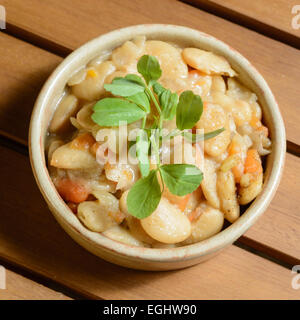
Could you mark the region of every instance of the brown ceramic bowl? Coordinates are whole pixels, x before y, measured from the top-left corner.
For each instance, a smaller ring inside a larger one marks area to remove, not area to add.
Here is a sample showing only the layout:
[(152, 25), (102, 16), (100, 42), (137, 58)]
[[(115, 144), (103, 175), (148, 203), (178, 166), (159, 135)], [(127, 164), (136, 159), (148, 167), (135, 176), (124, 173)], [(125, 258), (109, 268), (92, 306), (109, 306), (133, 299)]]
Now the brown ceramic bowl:
[[(284, 164), (286, 144), (284, 124), (277, 104), (273, 95), (265, 80), (247, 59), (226, 44), (215, 38), (199, 31), (181, 26), (152, 24), (133, 26), (121, 29), (105, 34), (87, 43), (70, 54), (56, 69), (49, 78), (42, 89), (37, 100), (33, 111), (30, 125), (29, 140), (30, 157), (33, 170), (37, 183), (54, 216), (64, 229), (75, 241), (94, 254), (110, 262), (131, 268), (147, 270), (165, 270), (178, 269), (196, 264), (209, 258), (231, 244), (251, 227), (266, 209), (274, 195), (280, 180)], [(264, 120), (269, 129), (273, 145), (271, 154), (267, 157), (264, 186), (263, 190), (251, 205), (235, 223), (213, 237), (195, 244), (171, 249), (162, 249), (144, 248), (127, 245), (110, 239), (98, 233), (92, 232), (85, 228), (67, 206), (57, 192), (52, 182), (47, 169), (45, 159), (44, 145), (48, 126), (58, 100), (68, 80), (75, 71), (102, 52), (111, 50), (138, 35), (146, 35), (148, 39), (154, 39), (174, 42), (186, 47), (196, 47), (214, 52), (225, 57), (239, 74), (239, 80), (256, 93), (262, 107)]]

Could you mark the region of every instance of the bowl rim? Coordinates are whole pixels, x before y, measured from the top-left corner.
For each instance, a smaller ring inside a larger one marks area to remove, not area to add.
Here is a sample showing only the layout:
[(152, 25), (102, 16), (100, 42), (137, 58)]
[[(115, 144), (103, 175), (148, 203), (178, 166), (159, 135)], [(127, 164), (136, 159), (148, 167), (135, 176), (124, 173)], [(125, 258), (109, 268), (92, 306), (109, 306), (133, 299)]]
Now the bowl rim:
[[(248, 230), (266, 209), (273, 197), (279, 184), (283, 169), (285, 157), (286, 142), (284, 125), (279, 108), (271, 90), (262, 76), (250, 62), (238, 52), (222, 41), (200, 31), (183, 26), (162, 24), (143, 24), (117, 29), (88, 41), (70, 54), (57, 66), (43, 86), (38, 96), (32, 112), (29, 131), (29, 152), (31, 165), (37, 184), (51, 211), (57, 220), (73, 230), (80, 237), (83, 242), (89, 243), (97, 248), (115, 253), (124, 257), (137, 259), (143, 261), (174, 262), (188, 260), (212, 253), (232, 243)], [(41, 133), (41, 122), (43, 107), (55, 86), (56, 81), (63, 73), (67, 65), (85, 53), (91, 47), (96, 46), (101, 42), (110, 41), (117, 38), (121, 35), (129, 39), (138, 34), (156, 33), (161, 31), (165, 36), (172, 33), (179, 34), (183, 37), (187, 33), (196, 40), (209, 42), (213, 47), (220, 48), (241, 66), (247, 72), (258, 87), (263, 89), (264, 97), (274, 120), (274, 140), (276, 148), (272, 151), (273, 155), (273, 167), (261, 193), (237, 221), (219, 233), (205, 240), (194, 244), (181, 247), (164, 249), (139, 247), (129, 245), (107, 238), (101, 234), (90, 231), (83, 226), (60, 197), (50, 178), (46, 165)]]

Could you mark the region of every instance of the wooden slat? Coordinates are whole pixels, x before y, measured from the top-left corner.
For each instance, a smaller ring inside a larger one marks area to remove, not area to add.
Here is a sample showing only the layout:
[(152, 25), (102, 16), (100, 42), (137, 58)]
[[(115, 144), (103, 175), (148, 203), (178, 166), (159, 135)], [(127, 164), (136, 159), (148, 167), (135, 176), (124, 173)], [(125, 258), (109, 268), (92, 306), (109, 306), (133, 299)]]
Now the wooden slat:
[(90, 254), (74, 242), (59, 226), (51, 215), (34, 182), (28, 160), (25, 156), (0, 146), (0, 171), (2, 182), (0, 186), (1, 202), (0, 246), (0, 257), (29, 269), (43, 276), (48, 277), (85, 295), (92, 298), (117, 299), (202, 299), (299, 299), (299, 293), (291, 287), (291, 274), (289, 270), (276, 264), (235, 246), (231, 246), (214, 258), (202, 264), (184, 270), (168, 272), (145, 272), (126, 269), (110, 264)]
[(268, 253), (273, 254), (274, 247), (278, 252), (274, 254), (277, 258), (294, 265), (300, 263), (300, 223), (299, 200), (300, 181), (298, 177), (300, 176), (300, 158), (290, 154), (287, 154), (286, 163), (281, 183), (277, 192), (270, 206), (264, 214), (251, 229), (247, 232), (241, 241), (247, 244), (253, 245), (264, 251)]
[[(11, 59), (6, 58), (5, 64), (0, 69), (0, 75), (3, 70), (10, 71), (16, 77), (6, 77), (0, 76), (0, 89), (1, 93), (0, 98), (0, 127), (5, 134), (10, 135), (17, 135), (18, 139), (25, 142), (27, 135), (27, 129), (31, 107), (34, 99), (35, 92), (32, 88), (40, 87), (43, 80), (43, 77), (37, 77), (27, 80), (30, 74), (39, 74), (40, 70), (44, 70), (44, 76), (52, 70), (56, 64), (60, 62), (61, 58), (37, 48), (4, 34), (0, 33), (0, 52), (4, 46), (10, 52), (10, 56), (15, 57), (21, 49), (22, 51), (22, 61), (18, 59)], [(298, 158), (288, 155), (288, 160), (283, 181), (275, 198), (271, 206), (256, 226), (256, 225), (246, 234), (248, 243), (256, 247), (260, 245), (263, 250), (270, 249), (273, 255), (283, 258), (287, 263), (292, 263), (298, 260), (300, 256), (299, 251), (299, 233), (295, 232), (295, 228), (300, 228), (300, 224), (297, 206), (297, 191), (299, 187), (298, 179), (291, 179), (295, 173), (300, 171)], [(22, 91), (32, 93), (28, 97), (28, 103), (19, 93), (18, 88), (25, 83), (26, 88)], [(20, 105), (23, 107), (18, 109), (18, 113), (14, 109), (14, 105)], [(282, 241), (282, 235), (285, 235), (289, 241)], [(35, 64), (34, 60), (39, 59), (39, 64)], [(10, 101), (10, 97), (14, 97), (14, 103)], [(288, 255), (285, 258), (284, 251)], [(2, 87), (6, 89), (1, 91)], [(268, 234), (265, 228), (268, 228)], [(6, 95), (8, 91), (10, 94)]]
[(70, 298), (61, 293), (52, 290), (9, 270), (6, 270), (6, 289), (0, 289), (0, 300), (71, 300)]
[(49, 47), (53, 48), (53, 44), (57, 43), (57, 50), (64, 48), (72, 50), (79, 46), (88, 40), (101, 34), (114, 29), (134, 24), (149, 23), (166, 23), (186, 25), (211, 34), (233, 46), (249, 59), (254, 64), (267, 80), (277, 99), (281, 109), (286, 125), (288, 140), (300, 145), (299, 125), (300, 119), (299, 107), (300, 93), (297, 85), (300, 81), (300, 75), (298, 71), (299, 59), (299, 51), (296, 49), (220, 18), (197, 9), (183, 3), (167, 0), (162, 1), (156, 0), (131, 0), (121, 1), (89, 0), (85, 1), (75, 0), (55, 0), (49, 1), (29, 0), (25, 2), (21, 0), (6, 0), (2, 2), (7, 9), (8, 32), (22, 32), (22, 36), (46, 47), (49, 40)]
[(223, 1), (221, 0), (182, 0), (186, 2), (213, 13), (235, 22), (236, 23), (249, 27), (259, 32), (299, 48), (300, 46), (300, 33), (298, 29), (292, 27), (292, 19), (297, 15), (292, 13), (292, 9), (295, 5), (299, 5), (299, 1), (295, 0), (254, 0), (250, 1), (230, 0)]
[(0, 32), (0, 54), (1, 58), (0, 69), (0, 129), (4, 134), (24, 143), (27, 143), (27, 137), (31, 112), (36, 98), (40, 89), (52, 70), (54, 69), (61, 60), (61, 58), (26, 43), (4, 34)]

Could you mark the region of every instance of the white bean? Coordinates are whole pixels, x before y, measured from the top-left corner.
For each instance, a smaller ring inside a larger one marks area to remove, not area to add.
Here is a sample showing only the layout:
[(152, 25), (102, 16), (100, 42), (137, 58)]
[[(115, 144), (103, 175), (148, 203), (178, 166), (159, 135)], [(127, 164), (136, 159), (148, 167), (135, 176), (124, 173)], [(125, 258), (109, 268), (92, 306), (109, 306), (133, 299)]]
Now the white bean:
[(92, 194), (97, 198), (100, 205), (104, 207), (107, 212), (108, 215), (110, 216), (119, 224), (123, 221), (125, 217), (124, 213), (120, 211), (119, 206), (119, 201), (115, 196), (108, 192), (103, 190), (94, 190), (96, 189), (92, 190)]
[(140, 175), (139, 174), (139, 170), (138, 165), (120, 164), (121, 163), (115, 164), (111, 164), (107, 162), (105, 165), (105, 172), (107, 179), (108, 179), (117, 183), (116, 189), (126, 190), (128, 189), (136, 182)]
[(53, 152), (51, 160), (50, 165), (58, 168), (69, 169), (86, 169), (95, 167), (97, 164), (95, 157), (87, 150), (83, 150), (70, 147), (71, 143), (68, 143), (58, 148)]
[(124, 227), (117, 225), (103, 232), (103, 235), (111, 239), (119, 242), (124, 243), (128, 245), (142, 247), (147, 247), (147, 245), (136, 238), (127, 230)]
[(50, 144), (48, 150), (48, 163), (50, 164), (52, 157), (53, 154), (56, 149), (63, 145), (63, 141), (61, 140), (53, 140)]
[(183, 241), (190, 236), (191, 230), (191, 224), (188, 218), (176, 207), (171, 204), (164, 198), (162, 198), (157, 208), (150, 216), (146, 218), (141, 220), (141, 224), (144, 229), (149, 236), (158, 241), (164, 243), (170, 243), (168, 244), (177, 243)]
[(124, 214), (129, 215), (130, 215), (129, 210), (128, 212), (127, 202), (127, 198), (129, 191), (130, 190), (125, 190), (127, 191), (123, 192), (121, 198), (120, 196), (119, 205), (120, 209)]
[(217, 165), (213, 160), (205, 159), (204, 164), (204, 175), (203, 180), (201, 184), (201, 187), (204, 195), (210, 205), (215, 208), (220, 208), (220, 201), (217, 192), (217, 185), (216, 187), (217, 179), (217, 175), (216, 171), (217, 169)]
[[(245, 187), (241, 186), (239, 190), (239, 203), (242, 205), (248, 204), (250, 202), (261, 192), (263, 184), (263, 174), (261, 173), (256, 176), (252, 180), (249, 185)], [(242, 175), (242, 180), (244, 180), (243, 177)]]
[(202, 99), (206, 97), (210, 91), (211, 90), (212, 82), (212, 77), (208, 75), (204, 75), (199, 73), (200, 72), (190, 72), (186, 81), (186, 90), (191, 90), (196, 94), (200, 95)]
[(97, 199), (101, 205), (107, 208), (110, 212), (117, 213), (119, 210), (119, 201), (115, 196), (108, 192), (103, 190), (104, 191), (97, 190), (93, 190), (92, 193)]
[(249, 104), (251, 108), (252, 111), (259, 120), (261, 120), (262, 116), (262, 111), (260, 106), (257, 101), (257, 97), (255, 93), (252, 92), (235, 79), (230, 78), (229, 80), (228, 78), (228, 89), (226, 93), (229, 96), (238, 100), (243, 100)]
[(224, 217), (223, 213), (218, 210), (211, 207), (203, 202), (196, 210), (200, 211), (199, 212), (199, 216), (197, 220), (192, 223), (192, 227), (191, 236), (182, 243), (185, 245), (195, 243), (206, 239), (211, 237), (221, 231), (224, 221)]
[(108, 213), (107, 208), (99, 203), (99, 201), (84, 201), (78, 205), (78, 217), (83, 224), (89, 229), (96, 232), (102, 232), (118, 224), (116, 222)]
[(141, 220), (138, 219), (130, 215), (129, 214), (126, 218), (126, 220), (129, 230), (134, 237), (143, 243), (152, 244), (156, 241), (147, 234), (141, 225)]
[(221, 133), (215, 137), (204, 142), (204, 149), (207, 154), (211, 156), (215, 157), (225, 152), (230, 142), (230, 131), (228, 128), (228, 116), (220, 106), (216, 104), (207, 103), (207, 105), (204, 109), (203, 113), (200, 119), (196, 125), (197, 129), (204, 129), (205, 133), (219, 129), (223, 127), (226, 129)]
[(228, 88), (226, 94), (231, 97), (239, 100), (252, 101), (256, 101), (257, 99), (256, 95), (253, 93), (239, 82), (235, 79), (229, 78), (227, 82)]
[(137, 71), (137, 62), (138, 58), (142, 55), (143, 51), (143, 45), (139, 47), (136, 44), (131, 41), (126, 41), (123, 45), (115, 49), (112, 53), (112, 60), (117, 69), (123, 71), (127, 73), (136, 73)]
[(109, 51), (107, 51), (103, 53), (102, 54), (97, 56), (90, 61), (89, 62), (87, 65), (87, 67), (96, 67), (98, 66), (103, 62), (109, 59), (111, 55), (111, 52)]
[(78, 100), (75, 96), (71, 94), (67, 94), (67, 95), (63, 97), (58, 106), (56, 109), (49, 127), (49, 131), (52, 132), (58, 132), (67, 129), (69, 124), (70, 124), (70, 120), (69, 122), (70, 117), (74, 115), (78, 109)]
[[(113, 193), (116, 192), (116, 183), (113, 182), (109, 180), (103, 175), (102, 174), (99, 178), (90, 182), (91, 188), (92, 190), (97, 191), (105, 191)], [(100, 165), (99, 166), (100, 168)]]
[(235, 71), (231, 67), (227, 60), (223, 57), (210, 52), (195, 48), (185, 48), (182, 53), (184, 59), (187, 64), (194, 68), (203, 72), (207, 74), (214, 74), (234, 76), (236, 75)]
[(225, 94), (226, 90), (226, 87), (225, 82), (222, 76), (216, 75), (212, 77), (212, 81), (211, 90), (213, 92), (215, 91), (220, 92)]
[(76, 85), (72, 86), (72, 91), (74, 95), (81, 99), (89, 101), (98, 100), (105, 91), (103, 86), (106, 77), (110, 74), (114, 72), (116, 68), (111, 61), (106, 61), (102, 63), (98, 67), (93, 68), (93, 71), (90, 76), (88, 71), (87, 76), (83, 81)]
[(77, 114), (76, 119), (78, 124), (83, 128), (88, 131), (92, 131), (95, 126), (95, 122), (92, 120), (91, 116), (93, 113), (93, 107), (95, 103), (93, 102), (85, 105), (81, 108)]
[(188, 68), (185, 62), (183, 61), (180, 50), (165, 42), (161, 41), (153, 40), (149, 40), (151, 41), (146, 41), (145, 50), (145, 54), (151, 55), (156, 57), (159, 61), (162, 72), (162, 76), (160, 80), (163, 80), (167, 78), (171, 79), (182, 78), (186, 78), (188, 74)]
[(106, 77), (105, 81), (106, 85), (107, 83), (111, 83), (114, 78), (119, 77), (125, 77), (127, 73), (123, 71), (116, 71), (112, 73)]
[(133, 38), (132, 42), (139, 48), (142, 49), (144, 49), (145, 44), (146, 40), (146, 36), (142, 35), (138, 36), (135, 36), (137, 37)]
[(193, 212), (198, 206), (202, 200), (203, 197), (202, 190), (203, 189), (199, 188), (194, 191), (194, 192), (190, 194), (188, 201), (184, 210), (184, 212), (187, 216)]
[(248, 102), (241, 100), (236, 99), (224, 94), (220, 92), (214, 92), (212, 95), (213, 101), (223, 107), (226, 112), (231, 113), (234, 119), (236, 125), (239, 126), (243, 125), (245, 123), (250, 121), (252, 116), (252, 110)]
[(86, 77), (86, 69), (83, 67), (73, 75), (71, 77), (67, 83), (70, 87), (71, 86), (81, 83)]
[(218, 194), (220, 199), (221, 209), (225, 216), (228, 221), (232, 223), (236, 221), (239, 217), (240, 213), (240, 209), (237, 198), (236, 191), (234, 176), (231, 170), (224, 172), (221, 170), (219, 170), (217, 176), (217, 188)]

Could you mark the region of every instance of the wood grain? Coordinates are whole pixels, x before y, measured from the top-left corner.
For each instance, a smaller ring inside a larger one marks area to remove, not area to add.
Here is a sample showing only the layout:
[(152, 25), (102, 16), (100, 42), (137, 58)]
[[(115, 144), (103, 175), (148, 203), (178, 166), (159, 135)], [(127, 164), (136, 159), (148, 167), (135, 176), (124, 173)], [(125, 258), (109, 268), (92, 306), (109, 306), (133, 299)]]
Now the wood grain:
[(24, 277), (16, 273), (6, 269), (6, 289), (0, 289), (0, 300), (71, 300), (70, 298), (61, 293), (52, 290), (35, 282)]
[(92, 298), (117, 299), (265, 299), (299, 299), (299, 293), (291, 288), (291, 274), (289, 270), (235, 246), (231, 246), (214, 258), (202, 264), (184, 270), (168, 272), (145, 272), (126, 269), (108, 263), (92, 255), (75, 243), (58, 225), (49, 211), (37, 188), (33, 179), (28, 159), (24, 156), (11, 150), (0, 147), (0, 172), (2, 180), (0, 187), (1, 200), (0, 249), (0, 257), (13, 263), (24, 267), (45, 277), (53, 279), (59, 283), (69, 287), (87, 297)]
[(18, 40), (3, 33), (0, 33), (0, 54), (1, 58), (0, 65), (0, 129), (3, 134), (23, 143), (27, 144), (27, 137), (31, 112), (36, 98), (43, 84), (51, 72), (58, 64), (61, 60), (60, 57), (37, 48), (22, 41)]
[(76, 0), (53, 0), (49, 1), (29, 0), (25, 2), (21, 0), (2, 0), (7, 12), (8, 32), (22, 32), (22, 37), (46, 48), (49, 40), (49, 49), (54, 50), (56, 42), (58, 52), (62, 48), (73, 50), (88, 40), (108, 31), (133, 24), (150, 23), (167, 23), (185, 25), (208, 33), (226, 42), (238, 50), (252, 62), (267, 80), (279, 103), (286, 125), (288, 140), (300, 145), (300, 130), (298, 124), (300, 120), (299, 106), (300, 92), (297, 85), (300, 81), (300, 75), (298, 71), (299, 59), (299, 51), (289, 46), (210, 14), (192, 7), (183, 3), (170, 0), (133, 0), (122, 1), (88, 0), (84, 1)]
[(230, 0), (223, 1), (221, 0), (183, 0), (184, 2), (189, 3), (202, 9), (230, 20), (241, 25), (245, 26), (270, 37), (272, 37), (290, 45), (300, 48), (300, 34), (299, 29), (292, 28), (292, 20), (297, 14), (292, 14), (292, 8), (300, 2), (296, 0), (274, 0), (270, 1), (266, 0), (254, 0), (250, 1)]

